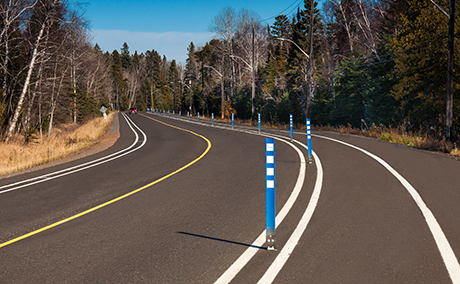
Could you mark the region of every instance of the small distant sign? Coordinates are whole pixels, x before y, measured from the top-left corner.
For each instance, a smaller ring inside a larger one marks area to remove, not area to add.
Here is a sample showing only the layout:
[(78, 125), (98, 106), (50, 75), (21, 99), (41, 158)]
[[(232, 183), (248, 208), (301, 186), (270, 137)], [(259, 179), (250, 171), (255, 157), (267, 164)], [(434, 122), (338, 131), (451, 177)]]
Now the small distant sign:
[(104, 106), (102, 106), (100, 110), (101, 112), (105, 114), (107, 110), (108, 109)]

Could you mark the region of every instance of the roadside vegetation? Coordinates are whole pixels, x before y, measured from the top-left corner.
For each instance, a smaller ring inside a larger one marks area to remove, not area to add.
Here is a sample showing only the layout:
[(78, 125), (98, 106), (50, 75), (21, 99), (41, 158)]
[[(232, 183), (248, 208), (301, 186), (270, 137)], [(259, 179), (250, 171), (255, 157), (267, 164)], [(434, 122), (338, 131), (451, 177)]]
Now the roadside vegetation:
[[(313, 126), (311, 130), (318, 131), (326, 131), (368, 137), (408, 146), (416, 148), (449, 155), (455, 157), (460, 157), (460, 149), (458, 144), (450, 141), (446, 141), (442, 136), (438, 137), (434, 135), (427, 135), (422, 128), (418, 132), (413, 131), (409, 131), (403, 127), (393, 128), (382, 125), (377, 126), (374, 124), (369, 127), (366, 125), (364, 129), (354, 128), (349, 123), (346, 127), (342, 125), (337, 127), (327, 126)], [(262, 129), (278, 129), (289, 130), (289, 124), (281, 123), (272, 123), (265, 121), (260, 124)], [(234, 119), (235, 124), (251, 126), (257, 126), (257, 121), (251, 122), (251, 120), (239, 119)], [(295, 130), (306, 130), (305, 124), (298, 123), (293, 125)], [(231, 124), (231, 118), (225, 118), (224, 120), (214, 117), (215, 121), (223, 122)], [(211, 117), (200, 115), (200, 120), (206, 120), (211, 121)]]
[(394, 128), (389, 128), (382, 125), (378, 126), (374, 124), (372, 126), (364, 130), (358, 128), (354, 128), (350, 125), (337, 127), (314, 127), (314, 130), (319, 131), (328, 131), (340, 133), (357, 135), (374, 138), (392, 143), (402, 144), (416, 148), (440, 153), (447, 154), (451, 156), (460, 157), (460, 150), (457, 144), (450, 141), (447, 141), (443, 138), (438, 138), (435, 136), (428, 136), (422, 129), (416, 132), (412, 131), (407, 131), (404, 127)]
[(102, 117), (94, 118), (83, 123), (76, 123), (62, 124), (56, 127), (50, 137), (44, 137), (40, 139), (39, 133), (33, 133), (26, 136), (17, 134), (13, 135), (8, 143), (4, 142), (0, 142), (0, 176), (18, 171), (28, 169), (71, 156), (98, 145), (114, 119), (114, 114), (113, 112), (108, 115), (107, 121)]
[[(54, 0), (13, 0), (0, 2), (0, 137), (1, 141), (29, 139), (35, 134), (40, 142), (59, 136), (63, 130), (58, 125), (77, 125), (98, 115), (102, 106), (110, 110), (125, 111), (132, 107), (142, 111), (154, 109), (204, 115), (229, 119), (234, 112), (236, 121), (250, 121), (260, 112), (264, 124), (280, 127), (289, 123), (289, 114), (293, 114), (295, 124), (303, 127), (307, 116), (317, 128), (364, 135), (420, 148), (458, 155), (460, 139), (460, 77), (454, 71), (452, 93), (447, 80), (447, 61), (452, 58), (455, 67), (460, 65), (460, 44), (449, 44), (458, 34), (448, 35), (449, 19), (442, 11), (449, 11), (449, 1), (440, 2), (436, 7), (432, 1), (404, 0), (350, 0), (300, 1), (284, 14), (275, 15), (269, 25), (254, 11), (226, 7), (210, 19), (209, 30), (214, 37), (201, 47), (190, 41), (184, 66), (152, 49), (133, 53), (126, 42), (120, 44), (120, 50), (104, 51), (96, 44), (92, 46), (88, 20), (84, 18), (84, 5)], [(20, 148), (4, 153), (13, 160)], [(460, 23), (460, 12), (451, 17)], [(459, 9), (460, 2), (450, 1)], [(56, 147), (48, 146), (45, 152)]]

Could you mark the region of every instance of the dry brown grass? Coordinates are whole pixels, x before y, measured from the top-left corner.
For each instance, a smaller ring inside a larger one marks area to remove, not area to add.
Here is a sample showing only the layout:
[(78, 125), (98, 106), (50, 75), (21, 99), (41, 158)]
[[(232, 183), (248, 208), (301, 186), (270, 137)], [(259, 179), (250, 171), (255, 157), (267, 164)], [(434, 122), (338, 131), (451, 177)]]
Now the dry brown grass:
[(460, 149), (456, 148), (458, 147), (456, 145), (455, 147), (450, 153), (450, 155), (458, 157), (460, 157)]
[(421, 132), (415, 133), (411, 131), (406, 131), (405, 127), (392, 128), (388, 128), (382, 125), (379, 126), (373, 125), (367, 130), (363, 130), (351, 127), (349, 124), (347, 127), (341, 126), (337, 128), (328, 126), (326, 127), (315, 127), (314, 130), (321, 131), (329, 131), (347, 134), (351, 134), (369, 137), (387, 141), (391, 143), (396, 143), (431, 151), (444, 153), (453, 156), (460, 156), (460, 151), (455, 144), (444, 139), (440, 140), (434, 137), (429, 136)]
[[(31, 142), (25, 143), (24, 137), (20, 135), (13, 136), (9, 143), (0, 142), (0, 175), (7, 174), (41, 165), (70, 156), (74, 154), (93, 147), (99, 144), (103, 135), (105, 134), (114, 117), (114, 113), (108, 114), (108, 123), (105, 122), (104, 118), (100, 117), (91, 120), (83, 124), (73, 124), (62, 125), (53, 129), (53, 133), (49, 138), (35, 139)], [(39, 136), (35, 133), (34, 136)]]

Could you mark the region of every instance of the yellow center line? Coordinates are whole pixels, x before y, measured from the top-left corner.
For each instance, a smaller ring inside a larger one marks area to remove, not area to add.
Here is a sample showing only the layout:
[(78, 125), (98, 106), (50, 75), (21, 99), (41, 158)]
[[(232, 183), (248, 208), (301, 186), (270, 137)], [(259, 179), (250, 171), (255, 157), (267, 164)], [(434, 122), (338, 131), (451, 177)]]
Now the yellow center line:
[(0, 248), (4, 247), (37, 234), (73, 220), (114, 203), (118, 201), (128, 197), (160, 182), (180, 172), (194, 164), (203, 158), (209, 151), (211, 147), (211, 142), (205, 137), (192, 131), (168, 124), (152, 118), (141, 114), (143, 116), (150, 119), (162, 124), (173, 128), (190, 133), (205, 140), (207, 143), (207, 147), (205, 151), (197, 158), (184, 166), (171, 173), (156, 180), (142, 187), (130, 192), (111, 200), (99, 205), (77, 214), (42, 228), (36, 230), (29, 233), (0, 244)]

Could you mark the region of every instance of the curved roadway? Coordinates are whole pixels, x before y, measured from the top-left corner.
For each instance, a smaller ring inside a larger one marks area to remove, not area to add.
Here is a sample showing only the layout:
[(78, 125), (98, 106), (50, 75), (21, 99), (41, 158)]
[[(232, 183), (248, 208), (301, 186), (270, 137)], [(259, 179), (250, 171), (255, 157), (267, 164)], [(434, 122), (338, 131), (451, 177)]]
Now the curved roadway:
[[(284, 221), (277, 228), (277, 251), (268, 251), (254, 242), (265, 230), (265, 205), (264, 138), (248, 127), (237, 126), (233, 132), (230, 126), (222, 124), (211, 126), (209, 122), (198, 123), (160, 115), (141, 113), (137, 115), (120, 115), (120, 139), (110, 149), (89, 157), (47, 169), (0, 180), (0, 283), (214, 283), (249, 249), (256, 253), (226, 282), (239, 283), (255, 283), (266, 280), (271, 271), (277, 271), (268, 282), (284, 283), (457, 283), (456, 272), (449, 269), (419, 207), (403, 185), (387, 169), (363, 152), (324, 137), (338, 139), (366, 150), (382, 158), (413, 186), (436, 218), (454, 254), (455, 262), (460, 252), (460, 162), (443, 156), (371, 139), (322, 132), (312, 140), (318, 161), (306, 167), (305, 181), (301, 185), (301, 189)], [(300, 177), (301, 161), (307, 150), (298, 143), (291, 143), (286, 139), (276, 141), (276, 206), (278, 211), (287, 203)], [(306, 229), (281, 267), (272, 264), (283, 251), (306, 211), (315, 210)], [(88, 168), (58, 177), (42, 175), (70, 168), (89, 162)], [(312, 193), (319, 187), (321, 191), (316, 207), (310, 207)], [(284, 132), (262, 130), (267, 135), (289, 135)], [(304, 133), (295, 133), (294, 138), (304, 143)], [(7, 187), (22, 180), (27, 182)], [(322, 184), (317, 182), (321, 171)], [(90, 167), (98, 159), (100, 164)]]

